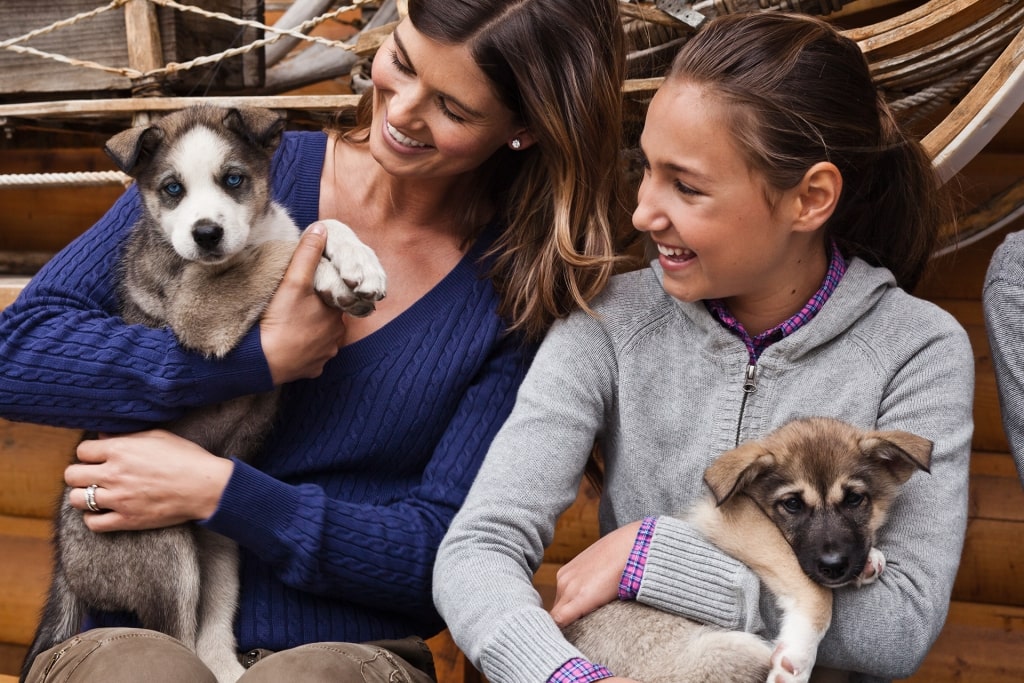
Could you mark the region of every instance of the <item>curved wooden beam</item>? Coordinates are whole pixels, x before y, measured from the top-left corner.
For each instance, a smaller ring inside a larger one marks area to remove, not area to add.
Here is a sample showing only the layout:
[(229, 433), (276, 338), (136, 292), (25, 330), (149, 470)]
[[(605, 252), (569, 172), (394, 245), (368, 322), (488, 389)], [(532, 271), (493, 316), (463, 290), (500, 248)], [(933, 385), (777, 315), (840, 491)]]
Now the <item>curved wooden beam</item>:
[(942, 183), (948, 181), (985, 147), (1013, 114), (1024, 104), (1024, 29), (1022, 29), (977, 83), (960, 102), (922, 141), (925, 149), (933, 161)]

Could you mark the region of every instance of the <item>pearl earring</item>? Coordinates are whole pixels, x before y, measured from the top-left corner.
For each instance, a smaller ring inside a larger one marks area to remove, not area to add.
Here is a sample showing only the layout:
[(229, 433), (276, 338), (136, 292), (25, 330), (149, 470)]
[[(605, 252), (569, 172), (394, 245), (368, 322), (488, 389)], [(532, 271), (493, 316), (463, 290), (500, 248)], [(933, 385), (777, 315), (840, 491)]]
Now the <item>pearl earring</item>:
[(521, 141), (518, 137), (511, 139), (510, 145), (513, 150), (519, 150), (522, 145)]

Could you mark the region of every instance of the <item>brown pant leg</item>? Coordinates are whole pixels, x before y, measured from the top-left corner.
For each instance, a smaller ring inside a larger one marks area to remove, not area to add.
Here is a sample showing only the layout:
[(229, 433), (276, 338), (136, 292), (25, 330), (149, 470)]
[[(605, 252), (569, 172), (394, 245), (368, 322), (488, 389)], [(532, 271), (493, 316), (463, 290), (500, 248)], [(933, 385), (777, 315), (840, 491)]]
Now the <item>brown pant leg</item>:
[(98, 628), (78, 635), (38, 655), (31, 668), (26, 683), (137, 683), (216, 683), (215, 677), (196, 655), (179, 641), (159, 632), (141, 629), (121, 628)]
[(372, 643), (314, 643), (274, 653), (262, 659), (243, 674), (238, 683), (278, 683), (291, 680), (306, 683), (436, 683), (431, 655), (425, 643), (416, 637), (397, 641), (383, 641)]

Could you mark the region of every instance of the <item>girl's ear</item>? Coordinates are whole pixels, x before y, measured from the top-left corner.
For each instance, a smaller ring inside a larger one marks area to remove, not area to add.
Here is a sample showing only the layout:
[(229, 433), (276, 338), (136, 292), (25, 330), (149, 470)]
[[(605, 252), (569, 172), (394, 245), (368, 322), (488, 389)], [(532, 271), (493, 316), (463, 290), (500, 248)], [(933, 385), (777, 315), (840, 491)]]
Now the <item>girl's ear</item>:
[(795, 221), (793, 226), (796, 231), (812, 232), (821, 227), (831, 216), (835, 209), (839, 199), (843, 182), (841, 174), (836, 166), (830, 162), (820, 162), (809, 168), (797, 188)]

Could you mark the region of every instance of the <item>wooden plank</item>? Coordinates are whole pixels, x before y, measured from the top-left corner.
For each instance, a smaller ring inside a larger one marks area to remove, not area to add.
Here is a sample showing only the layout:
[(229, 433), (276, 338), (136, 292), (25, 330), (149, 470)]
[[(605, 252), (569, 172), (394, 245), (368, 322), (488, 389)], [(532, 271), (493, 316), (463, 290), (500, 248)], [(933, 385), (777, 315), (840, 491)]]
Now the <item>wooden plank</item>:
[[(0, 49), (0, 73), (4, 73), (0, 91), (7, 94), (79, 91), (101, 91), (128, 88), (131, 82), (123, 76), (93, 69), (77, 68), (49, 59)], [(125, 35), (124, 17), (121, 11), (114, 9), (28, 41), (22, 46), (96, 62), (109, 66), (126, 65), (127, 49), (123, 40), (111, 38)], [(58, 3), (42, 3), (35, 0), (5, 0), (0, 6), (0, 41), (17, 37), (73, 16), (93, 10), (104, 4), (95, 0), (64, 0)]]
[(580, 553), (599, 538), (598, 513), (599, 495), (586, 479), (581, 484), (577, 499), (558, 520), (555, 535), (551, 544), (545, 552), (544, 561), (559, 564), (567, 562)]
[(48, 590), (52, 555), (48, 540), (0, 534), (0, 545), (4, 550), (4, 559), (0, 563), (0, 642), (25, 645), (31, 642), (42, 605)]
[(63, 487), (63, 470), (71, 461), (75, 447), (81, 438), (80, 431), (0, 420), (0, 481), (5, 482), (0, 488), (0, 514), (49, 519), (53, 513), (53, 506)]
[(4, 308), (16, 299), (24, 285), (28, 282), (28, 278), (20, 277), (0, 277), (0, 309)]
[(28, 648), (24, 646), (0, 643), (0, 683), (17, 683), (18, 679), (16, 672), (20, 671), (21, 664)]
[[(174, 63), (185, 63), (197, 57), (219, 53), (231, 47), (239, 47), (261, 37), (258, 30), (211, 18), (167, 8), (159, 8), (152, 18), (139, 15), (146, 33), (159, 25), (160, 41), (137, 45), (140, 52), (129, 54), (125, 11), (117, 7), (87, 17), (18, 45), (105, 66), (113, 71), (76, 66), (40, 56), (0, 49), (1, 92), (11, 94), (110, 91), (131, 89), (133, 68), (142, 72)], [(159, 77), (184, 92), (203, 85), (205, 93), (262, 86), (263, 70), (263, 50), (259, 48), (211, 64)], [(33, 0), (5, 0), (0, 5), (0, 40), (10, 39), (93, 10), (105, 4), (96, 0), (63, 0), (59, 3), (40, 3)], [(262, 0), (204, 0), (203, 10), (259, 21), (263, 19)], [(152, 8), (137, 4), (128, 11), (152, 12)]]
[(953, 592), (955, 600), (1017, 606), (1024, 607), (1024, 582), (1020, 581), (1021, 571), (1024, 566), (1024, 545), (1019, 540), (1024, 537), (1024, 523), (989, 519), (970, 519), (968, 525), (966, 539), (959, 570)]
[(1024, 609), (1002, 606), (953, 602), (945, 627), (921, 668), (914, 676), (903, 680), (907, 683), (1019, 683), (1024, 677)]

